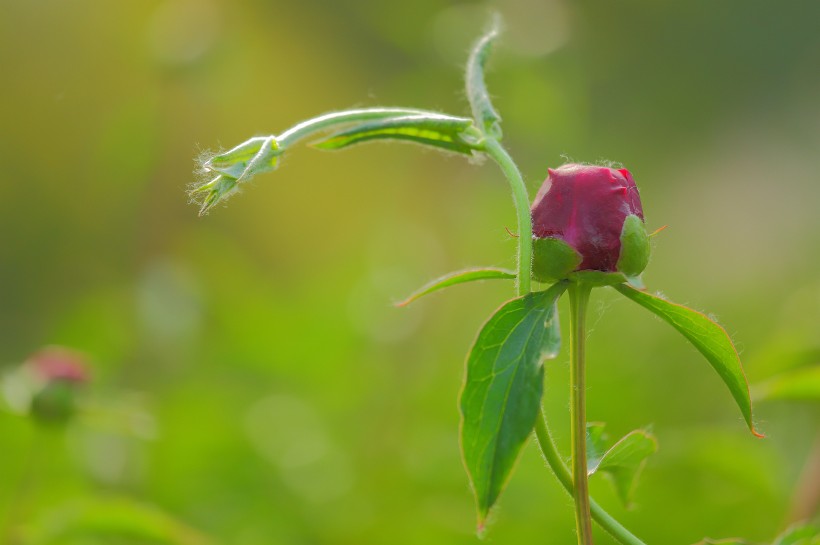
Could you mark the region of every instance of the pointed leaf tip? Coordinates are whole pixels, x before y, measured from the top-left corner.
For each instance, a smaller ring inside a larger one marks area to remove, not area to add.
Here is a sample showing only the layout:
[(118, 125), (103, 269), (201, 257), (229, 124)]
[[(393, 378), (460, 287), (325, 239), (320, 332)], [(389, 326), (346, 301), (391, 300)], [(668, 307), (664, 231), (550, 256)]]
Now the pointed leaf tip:
[(508, 270), (493, 268), (482, 268), (478, 269), (468, 269), (447, 274), (432, 281), (426, 284), (401, 301), (393, 304), (397, 307), (404, 307), (426, 295), (454, 285), (480, 280), (493, 279), (515, 279), (517, 275), (513, 272)]
[(657, 439), (645, 429), (634, 430), (623, 437), (607, 449), (605, 443), (604, 425), (595, 423), (587, 425), (587, 436), (588, 472), (590, 476), (597, 472), (605, 473), (610, 477), (619, 498), (625, 506), (630, 506), (632, 494), (647, 458), (657, 451)]
[(704, 314), (689, 308), (636, 289), (625, 284), (612, 286), (625, 296), (655, 314), (668, 323), (679, 332), (704, 356), (726, 385), (739, 408), (751, 433), (758, 438), (765, 437), (755, 429), (752, 414), (752, 402), (748, 383), (738, 354), (726, 330), (721, 326)]
[(484, 69), (495, 41), (500, 34), (501, 20), (500, 16), (496, 14), (493, 18), (491, 27), (474, 45), (467, 63), (466, 76), (466, 91), (473, 115), (481, 130), (493, 138), (500, 139), (502, 135), (502, 130), (500, 125), (501, 117), (494, 107), (485, 83)]
[(538, 415), (543, 387), (543, 360), (557, 353), (559, 344), (558, 321), (551, 319), (555, 311), (555, 303), (568, 285), (562, 281), (544, 291), (532, 293), (512, 300), (500, 307), (481, 329), (467, 359), (467, 374), (460, 398), (461, 420), (461, 445), (464, 462), (475, 494), (480, 526), (484, 522), (507, 482), (523, 445), (531, 433)]

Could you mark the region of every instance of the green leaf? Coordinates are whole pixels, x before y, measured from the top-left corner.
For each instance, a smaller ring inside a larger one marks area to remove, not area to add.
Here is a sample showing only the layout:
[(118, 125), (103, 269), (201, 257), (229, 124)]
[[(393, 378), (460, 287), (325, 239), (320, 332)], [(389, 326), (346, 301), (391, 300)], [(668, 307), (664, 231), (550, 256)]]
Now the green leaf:
[(474, 46), (469, 57), (466, 70), (466, 91), (473, 115), (479, 126), (486, 134), (496, 139), (500, 139), (502, 135), (500, 124), (501, 118), (493, 106), (485, 84), (484, 67), (491, 53), (494, 41), (499, 35), (500, 20), (497, 15), (489, 31), (478, 40)]
[(544, 291), (536, 292), (511, 300), (498, 309), (480, 331), (467, 359), (467, 374), (460, 401), (462, 418), (461, 443), (464, 460), (476, 498), (479, 518), (479, 528), (483, 528), (488, 512), (496, 501), (508, 479), (521, 448), (532, 431), (539, 412), (543, 386), (543, 361), (556, 356), (560, 348), (560, 332), (555, 303), (568, 285), (562, 281)]
[(592, 475), (596, 473), (606, 473), (612, 481), (619, 499), (627, 506), (631, 503), (631, 497), (641, 471), (648, 457), (657, 451), (657, 442), (654, 436), (645, 430), (634, 430), (623, 437), (610, 448), (605, 450), (603, 428), (603, 424), (589, 424), (587, 428), (587, 437), (588, 441), (587, 454), (588, 474)]
[(790, 370), (769, 379), (752, 387), (753, 398), (757, 401), (766, 400), (820, 400), (820, 365), (814, 365)]
[(588, 422), (586, 430), (587, 438), (587, 458), (588, 474), (590, 475), (595, 471), (590, 468), (597, 467), (606, 451), (606, 441), (607, 437), (605, 431), (605, 424), (597, 422)]
[(329, 150), (341, 149), (354, 144), (377, 139), (393, 139), (406, 140), (455, 152), (470, 154), (475, 150), (483, 149), (480, 142), (481, 136), (475, 129), (471, 119), (438, 114), (424, 114), (391, 118), (363, 123), (331, 135), (313, 144), (317, 148)]
[(740, 538), (734, 538), (716, 539), (706, 538), (694, 545), (754, 545), (747, 541)]
[(110, 497), (106, 498), (84, 499), (53, 511), (38, 521), (27, 542), (34, 545), (75, 542), (119, 542), (123, 539), (127, 539), (131, 542), (164, 544), (169, 545), (207, 545), (211, 542), (203, 535), (166, 513), (152, 506), (124, 498)]
[(771, 545), (816, 545), (820, 544), (820, 526), (810, 523), (808, 524), (792, 526), (779, 536), (775, 540)]
[(489, 279), (516, 279), (516, 274), (512, 271), (495, 268), (483, 268), (481, 269), (470, 269), (453, 272), (438, 278), (426, 284), (402, 301), (395, 304), (394, 306), (403, 307), (430, 293), (455, 285), (468, 282)]
[(648, 264), (651, 250), (649, 240), (643, 220), (637, 215), (631, 214), (625, 219), (620, 237), (621, 245), (619, 260), (616, 265), (617, 270), (629, 277), (635, 277), (641, 274)]
[(764, 437), (755, 430), (752, 418), (752, 406), (748, 383), (737, 352), (725, 329), (701, 313), (686, 307), (622, 284), (613, 287), (628, 298), (649, 310), (670, 324), (692, 343), (709, 362), (727, 386), (740, 409), (751, 432), (758, 437)]

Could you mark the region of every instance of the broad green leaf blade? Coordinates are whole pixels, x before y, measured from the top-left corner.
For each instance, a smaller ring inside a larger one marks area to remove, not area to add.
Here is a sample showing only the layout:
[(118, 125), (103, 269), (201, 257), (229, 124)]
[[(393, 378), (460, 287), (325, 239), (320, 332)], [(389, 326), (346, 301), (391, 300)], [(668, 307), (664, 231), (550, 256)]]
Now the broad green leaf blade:
[(798, 368), (785, 372), (753, 386), (752, 391), (753, 397), (756, 401), (769, 400), (820, 400), (820, 364), (811, 366)]
[(393, 139), (406, 140), (459, 153), (470, 154), (475, 150), (481, 150), (480, 135), (475, 129), (471, 119), (449, 116), (441, 114), (427, 114), (425, 115), (412, 115), (367, 122), (333, 134), (313, 144), (317, 148), (329, 150), (341, 149), (354, 144), (379, 139)]
[(476, 42), (472, 50), (466, 67), (466, 91), (473, 115), (480, 128), (488, 135), (499, 140), (503, 134), (500, 125), (501, 118), (493, 106), (485, 84), (484, 67), (491, 53), (493, 44), (499, 33), (500, 19), (496, 17), (490, 30)]
[(568, 285), (562, 281), (544, 291), (532, 293), (510, 301), (497, 310), (481, 330), (468, 357), (465, 383), (461, 394), (460, 405), (462, 417), (461, 444), (464, 460), (476, 498), (480, 529), (507, 481), (520, 450), (533, 429), (539, 412), (543, 386), (543, 360), (555, 357), (560, 349), (560, 337), (555, 303)]
[(625, 284), (612, 286), (627, 297), (655, 314), (671, 325), (692, 343), (706, 358), (727, 386), (740, 409), (751, 432), (758, 437), (764, 437), (755, 430), (752, 418), (752, 405), (748, 383), (737, 352), (730, 338), (724, 328), (701, 313), (681, 305), (673, 303), (659, 297), (635, 289)]
[(417, 290), (405, 299), (395, 304), (398, 307), (403, 307), (430, 293), (455, 285), (469, 282), (490, 279), (516, 279), (516, 273), (508, 270), (496, 268), (477, 268), (453, 272), (433, 280)]
[[(597, 473), (607, 473), (611, 478), (617, 494), (622, 503), (627, 506), (631, 503), (631, 497), (639, 475), (648, 457), (657, 451), (657, 441), (653, 435), (644, 430), (634, 430), (626, 435), (600, 456), (594, 450), (600, 448), (600, 440), (595, 437), (595, 428), (593, 428), (593, 457), (588, 460), (588, 471), (590, 475)], [(591, 432), (588, 427), (588, 437)]]

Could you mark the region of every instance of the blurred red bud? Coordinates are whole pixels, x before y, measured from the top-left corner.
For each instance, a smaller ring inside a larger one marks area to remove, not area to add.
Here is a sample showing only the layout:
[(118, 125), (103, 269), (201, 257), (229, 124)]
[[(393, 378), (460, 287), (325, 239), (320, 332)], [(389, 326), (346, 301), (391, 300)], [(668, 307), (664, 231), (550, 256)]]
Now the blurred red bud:
[(34, 354), (24, 364), (38, 381), (39, 387), (32, 395), (30, 409), (30, 413), (36, 421), (49, 425), (64, 425), (73, 417), (77, 409), (76, 395), (79, 386), (89, 381), (88, 367), (84, 357), (80, 354), (62, 347), (47, 347)]
[(58, 381), (77, 383), (86, 383), (89, 379), (88, 367), (84, 357), (78, 353), (62, 347), (47, 347), (30, 356), (26, 363), (38, 378), (47, 383)]

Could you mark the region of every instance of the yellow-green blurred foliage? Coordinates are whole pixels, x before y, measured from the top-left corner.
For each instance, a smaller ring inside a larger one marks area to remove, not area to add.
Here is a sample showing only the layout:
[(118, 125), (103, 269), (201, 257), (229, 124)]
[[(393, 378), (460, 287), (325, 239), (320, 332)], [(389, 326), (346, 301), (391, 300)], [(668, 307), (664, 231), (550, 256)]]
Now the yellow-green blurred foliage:
[[(279, 0), (4, 0), (0, 28), (0, 165), (0, 362), (8, 370), (45, 344), (67, 345), (90, 356), (93, 378), (86, 394), (100, 413), (64, 430), (37, 430), (23, 417), (0, 412), (0, 519), (18, 539), (60, 533), (83, 502), (142, 506), (184, 526), (178, 541), (247, 544), (475, 544), (473, 501), (459, 456), (457, 399), (466, 351), (486, 316), (513, 292), (505, 282), (459, 287), (400, 311), (390, 304), (433, 276), (469, 265), (512, 265), (515, 242), (503, 230), (516, 224), (506, 183), (493, 163), (474, 164), (409, 145), (363, 145), (337, 154), (301, 148), (287, 154), (279, 171), (260, 177), (227, 205), (200, 219), (185, 194), (198, 152), (233, 146), (251, 135), (279, 132), (310, 115), (353, 106), (402, 105), (466, 114), (460, 67), (492, 8), (502, 11), (508, 27), (487, 79), (504, 121), (505, 140), (534, 194), (548, 168), (564, 161), (618, 161), (631, 170), (640, 185), (649, 228), (670, 225), (658, 238), (645, 281), (674, 300), (715, 313), (739, 345), (751, 383), (817, 356), (820, 295), (820, 3), (809, 1), (690, 0), (685, 2), (530, 0), (488, 2)], [(633, 510), (623, 510), (606, 482), (593, 479), (593, 494), (648, 544), (691, 544), (706, 535), (767, 540), (783, 528), (818, 426), (818, 406), (803, 402), (760, 402), (755, 413), (767, 440), (750, 437), (730, 396), (708, 364), (672, 330), (611, 291), (595, 291), (589, 352), (589, 418), (606, 422), (612, 435), (652, 424), (661, 446), (644, 471)], [(489, 531), (495, 543), (571, 543), (575, 536), (571, 502), (528, 444)], [(567, 355), (548, 363), (545, 404), (563, 450), (567, 445)], [(145, 426), (103, 413), (136, 406)], [(58, 543), (160, 543), (77, 536)]]

